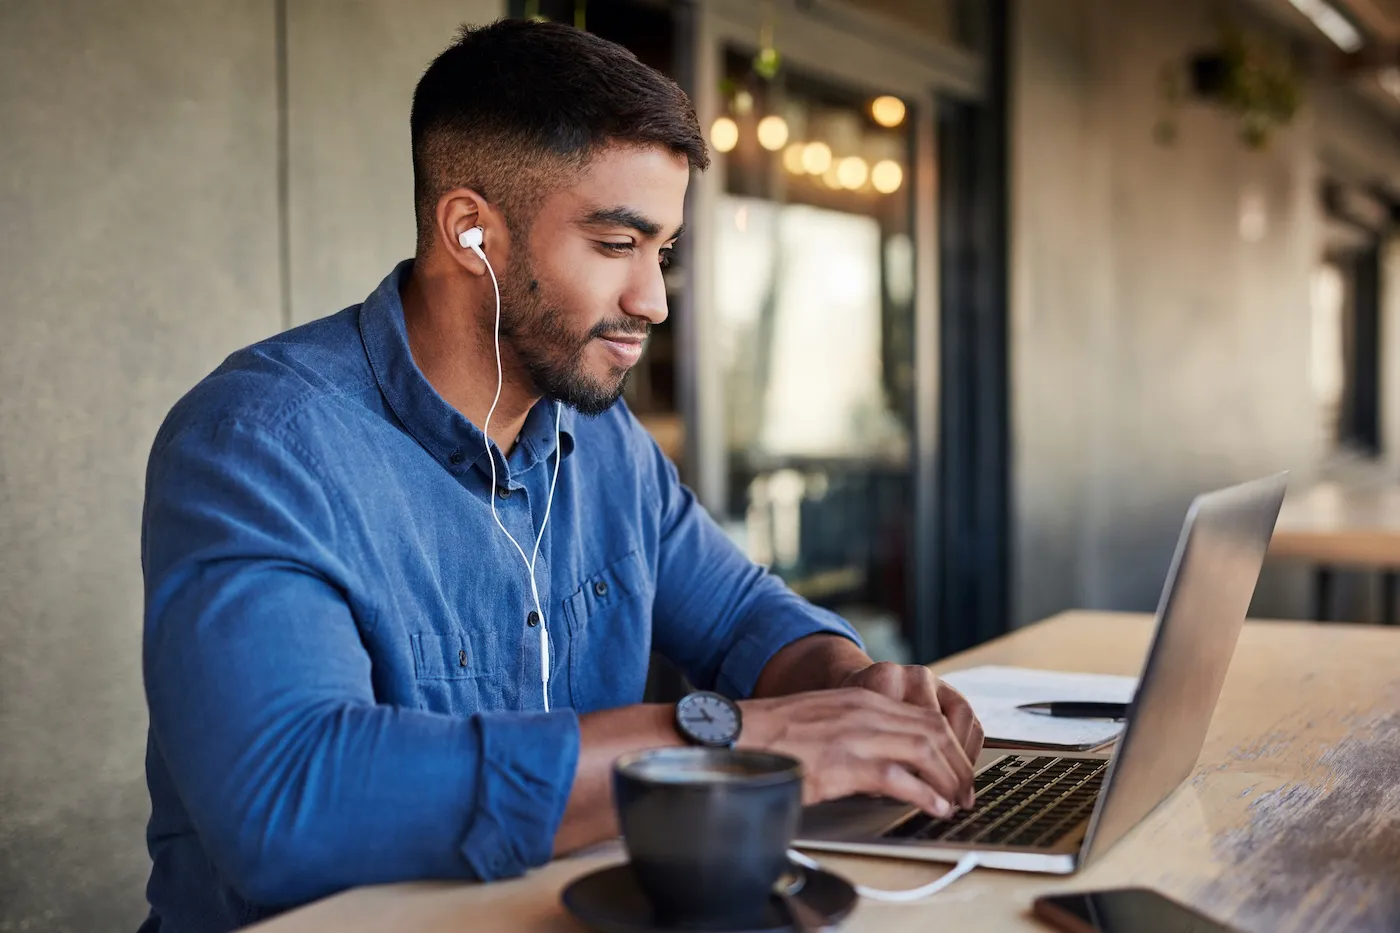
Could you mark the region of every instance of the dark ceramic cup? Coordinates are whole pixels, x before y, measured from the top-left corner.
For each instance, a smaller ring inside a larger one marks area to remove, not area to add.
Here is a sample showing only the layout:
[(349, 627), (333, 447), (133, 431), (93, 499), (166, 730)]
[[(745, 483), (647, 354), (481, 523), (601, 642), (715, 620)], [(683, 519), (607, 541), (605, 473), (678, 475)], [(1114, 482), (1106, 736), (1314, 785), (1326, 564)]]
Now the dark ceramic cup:
[(613, 788), (623, 838), (634, 874), (660, 922), (675, 926), (704, 927), (739, 923), (762, 916), (774, 884), (787, 865), (787, 853), (801, 819), (803, 769), (797, 759), (760, 751), (690, 747), (649, 750), (624, 757), (615, 762)]

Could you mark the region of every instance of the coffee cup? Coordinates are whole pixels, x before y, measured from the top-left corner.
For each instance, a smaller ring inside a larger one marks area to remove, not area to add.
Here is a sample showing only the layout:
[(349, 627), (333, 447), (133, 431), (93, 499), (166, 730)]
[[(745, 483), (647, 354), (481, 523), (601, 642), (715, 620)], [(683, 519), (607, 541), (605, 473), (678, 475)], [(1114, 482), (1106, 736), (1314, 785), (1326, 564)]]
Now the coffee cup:
[(787, 866), (787, 853), (801, 819), (803, 769), (799, 760), (758, 750), (687, 747), (648, 750), (622, 757), (614, 764), (613, 791), (623, 838), (634, 875), (660, 923), (682, 927), (709, 927), (746, 922), (763, 916), (775, 882)]

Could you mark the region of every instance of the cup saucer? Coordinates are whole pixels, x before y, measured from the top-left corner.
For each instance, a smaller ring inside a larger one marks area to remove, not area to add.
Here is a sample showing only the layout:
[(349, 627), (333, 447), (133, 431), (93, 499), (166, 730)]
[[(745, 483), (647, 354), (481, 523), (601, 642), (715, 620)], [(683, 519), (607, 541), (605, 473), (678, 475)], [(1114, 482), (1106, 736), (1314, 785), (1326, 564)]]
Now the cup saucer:
[[(575, 880), (564, 889), (561, 898), (566, 909), (578, 922), (597, 933), (674, 933), (681, 928), (656, 921), (651, 905), (637, 882), (629, 864), (623, 863), (589, 873)], [(854, 908), (858, 898), (851, 884), (839, 876), (825, 871), (804, 869), (805, 881), (800, 890), (792, 896), (814, 910), (829, 927), (843, 921)], [(794, 923), (779, 897), (772, 896), (759, 921), (737, 926), (716, 927), (706, 933), (791, 933)], [(686, 927), (687, 933), (696, 933), (695, 928)]]

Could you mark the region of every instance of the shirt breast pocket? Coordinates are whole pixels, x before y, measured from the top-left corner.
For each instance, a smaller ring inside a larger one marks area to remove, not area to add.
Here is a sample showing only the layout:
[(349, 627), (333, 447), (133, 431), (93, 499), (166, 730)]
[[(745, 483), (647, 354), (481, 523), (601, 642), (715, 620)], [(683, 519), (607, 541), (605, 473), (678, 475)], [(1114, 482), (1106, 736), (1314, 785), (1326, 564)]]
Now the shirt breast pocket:
[(421, 632), (411, 635), (417, 682), (422, 707), (431, 711), (456, 715), (465, 715), (504, 708), (504, 698), (500, 680), (484, 645), (478, 644), (464, 631), (447, 633)]
[(645, 688), (651, 641), (651, 622), (655, 583), (641, 551), (636, 549), (586, 577), (564, 603), (570, 637), (569, 654), (571, 699), (575, 709), (582, 713), (641, 702)]

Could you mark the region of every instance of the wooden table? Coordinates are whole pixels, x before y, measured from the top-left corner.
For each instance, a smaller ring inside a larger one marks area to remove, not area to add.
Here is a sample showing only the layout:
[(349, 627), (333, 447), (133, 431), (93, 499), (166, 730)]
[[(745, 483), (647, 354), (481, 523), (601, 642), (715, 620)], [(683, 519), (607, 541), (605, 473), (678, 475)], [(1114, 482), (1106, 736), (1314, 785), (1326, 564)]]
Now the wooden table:
[(1329, 619), (1334, 569), (1342, 566), (1381, 572), (1383, 622), (1397, 624), (1397, 584), (1400, 568), (1400, 485), (1388, 483), (1344, 483), (1322, 482), (1286, 498), (1269, 548), (1272, 556), (1307, 560), (1316, 566), (1314, 618)]
[[(1203, 752), (1193, 776), (1100, 860), (1075, 877), (1049, 877), (978, 869), (924, 903), (909, 905), (862, 902), (842, 930), (885, 933), (1044, 930), (1027, 914), (1032, 897), (1046, 891), (1125, 885), (1146, 885), (1253, 933), (1400, 930), (1400, 633), (1388, 628), (1334, 624), (1250, 622), (1246, 626)], [(468, 933), (498, 931), (579, 933), (558, 903), (559, 892), (573, 877), (622, 858), (616, 845), (562, 860), (518, 880), (491, 884), (427, 883), (356, 889), (319, 902), (256, 927), (258, 933)], [(1152, 629), (1149, 616), (1073, 612), (1012, 634), (935, 666), (941, 671), (985, 662), (1136, 675)], [(858, 882), (889, 887), (915, 886), (942, 874), (942, 867), (879, 859), (822, 856), (822, 861)]]

